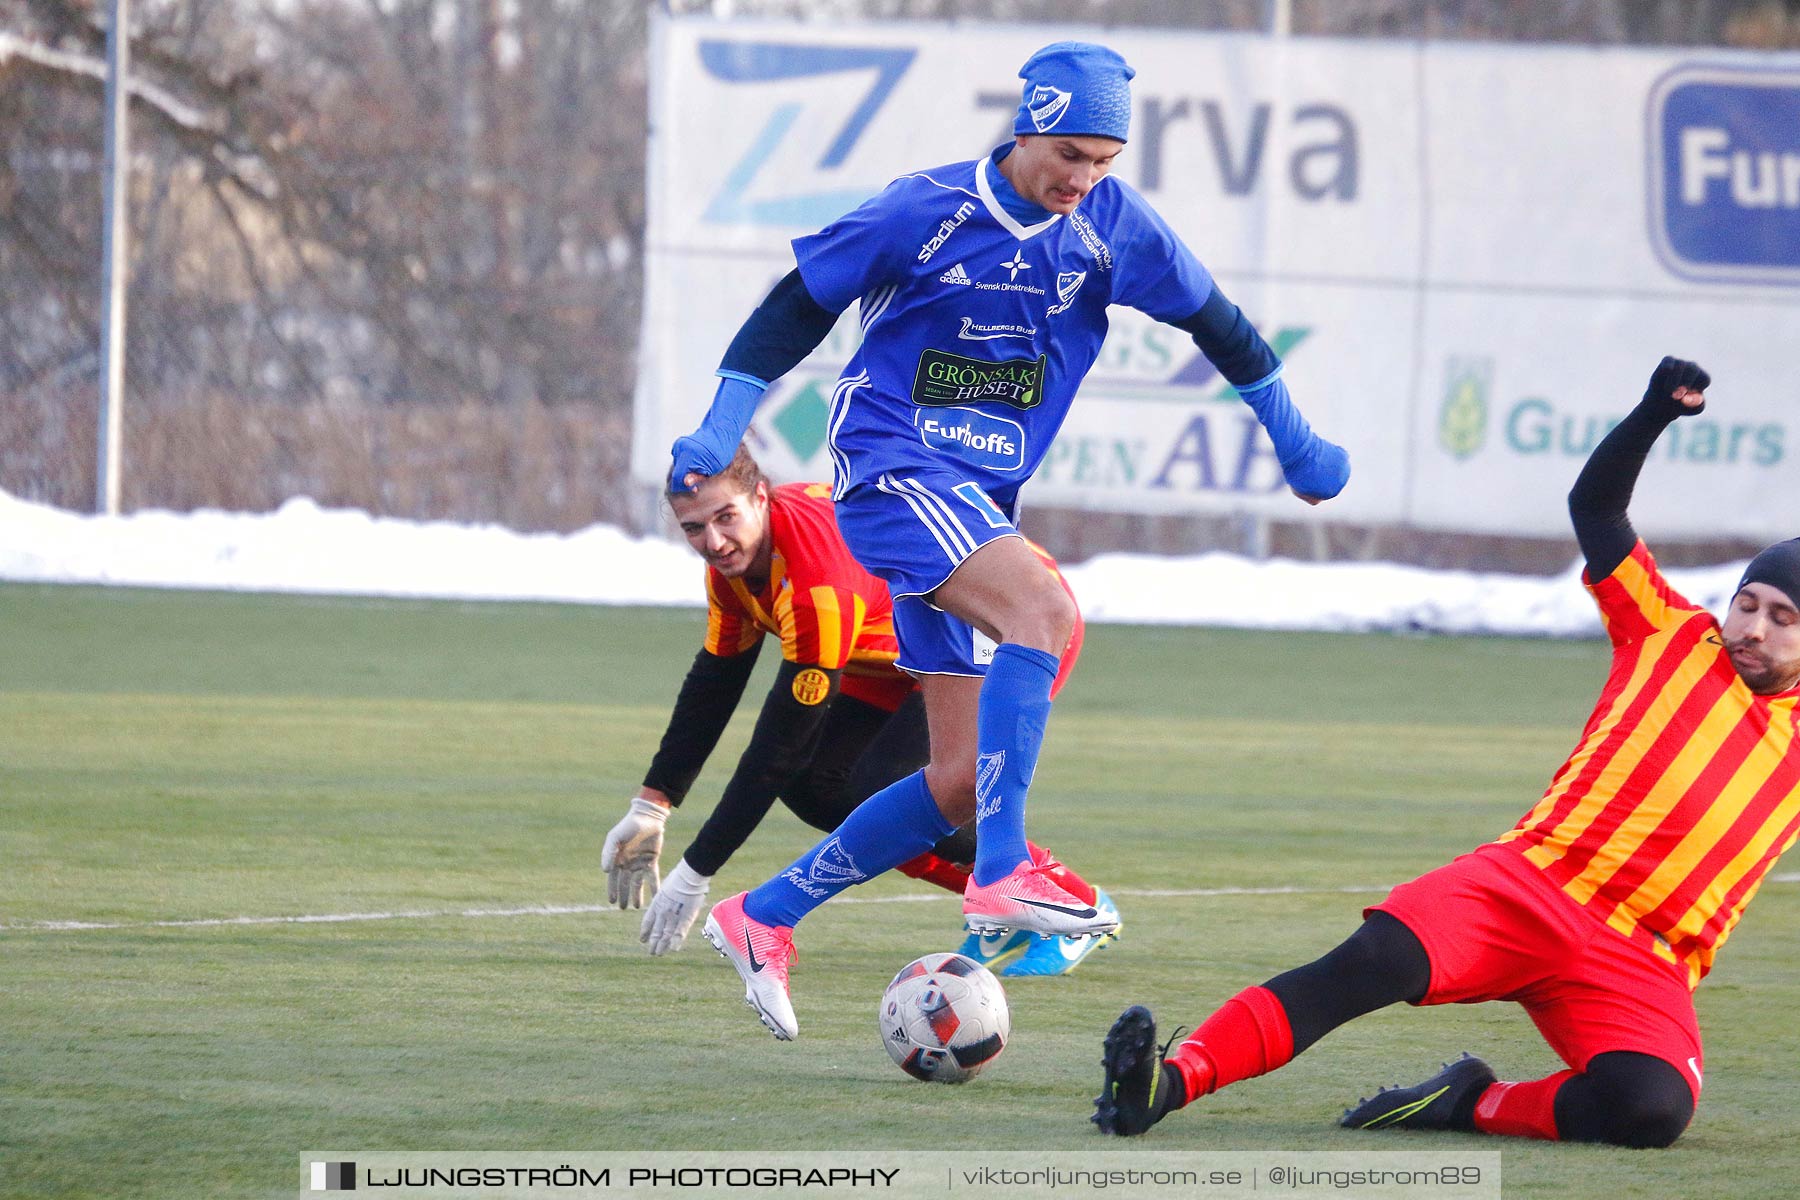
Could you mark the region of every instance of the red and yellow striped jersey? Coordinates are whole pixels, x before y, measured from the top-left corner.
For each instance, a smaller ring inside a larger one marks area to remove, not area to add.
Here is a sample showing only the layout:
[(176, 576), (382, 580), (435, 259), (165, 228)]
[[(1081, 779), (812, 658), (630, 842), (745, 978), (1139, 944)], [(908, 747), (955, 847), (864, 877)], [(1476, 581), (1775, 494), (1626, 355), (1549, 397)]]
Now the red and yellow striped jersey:
[[(843, 671), (842, 692), (890, 710), (898, 706), (915, 682), (895, 666), (898, 652), (887, 585), (856, 562), (838, 529), (829, 483), (792, 483), (771, 489), (769, 528), (773, 543), (769, 584), (756, 594), (740, 579), (728, 579), (708, 566), (706, 580), (709, 608), (705, 650), (725, 657), (747, 652), (768, 632), (779, 635), (787, 661)], [(1076, 619), (1051, 695), (1060, 690), (1078, 658), (1085, 634), (1078, 605)], [(1073, 593), (1052, 555), (1028, 539), (1026, 543), (1074, 600)]]
[(715, 655), (730, 656), (746, 652), (768, 632), (780, 636), (783, 656), (788, 661), (844, 671), (845, 677), (907, 682), (894, 666), (898, 651), (892, 623), (891, 601), (886, 585), (855, 561), (838, 530), (829, 485), (794, 483), (771, 489), (768, 527), (773, 542), (769, 582), (761, 592), (753, 593), (742, 579), (729, 579), (707, 567), (708, 621), (705, 648)]
[(1769, 869), (1800, 833), (1800, 748), (1796, 747), (1796, 708), (1800, 687), (1769, 697), (1752, 693), (1731, 664), (1714, 617), (1676, 593), (1641, 540), (1611, 576), (1589, 584), (1614, 650), (1609, 678), (1573, 754), (1556, 773), (1541, 801), (1496, 843), (1513, 848), (1606, 925), (1688, 970), (1690, 985), (1698, 984)]

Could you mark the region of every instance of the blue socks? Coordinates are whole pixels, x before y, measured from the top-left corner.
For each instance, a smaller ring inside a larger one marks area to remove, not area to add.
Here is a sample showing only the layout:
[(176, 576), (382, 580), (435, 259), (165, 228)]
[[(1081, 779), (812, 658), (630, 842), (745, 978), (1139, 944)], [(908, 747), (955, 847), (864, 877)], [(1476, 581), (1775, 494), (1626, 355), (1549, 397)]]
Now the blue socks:
[[(976, 885), (987, 886), (1029, 859), (1024, 817), (1026, 792), (1034, 774), (1050, 710), (1050, 693), (1060, 661), (1051, 653), (1008, 642), (997, 647), (980, 693), (978, 721)], [(833, 833), (776, 876), (750, 892), (745, 899), (745, 914), (764, 925), (791, 927), (831, 897), (923, 853), (956, 828), (941, 814), (920, 770), (865, 800)]]
[(793, 926), (809, 912), (848, 887), (874, 877), (925, 852), (955, 829), (940, 811), (925, 782), (922, 770), (885, 788), (858, 806), (837, 830), (772, 879), (750, 892), (745, 899), (744, 912), (753, 920), (772, 926)]
[(1057, 655), (1010, 642), (998, 645), (980, 692), (976, 789), (977, 855), (973, 876), (976, 886), (986, 886), (1003, 877), (1030, 857), (1025, 837), (1025, 798), (1036, 766), (1050, 710), (1050, 692), (1060, 664)]

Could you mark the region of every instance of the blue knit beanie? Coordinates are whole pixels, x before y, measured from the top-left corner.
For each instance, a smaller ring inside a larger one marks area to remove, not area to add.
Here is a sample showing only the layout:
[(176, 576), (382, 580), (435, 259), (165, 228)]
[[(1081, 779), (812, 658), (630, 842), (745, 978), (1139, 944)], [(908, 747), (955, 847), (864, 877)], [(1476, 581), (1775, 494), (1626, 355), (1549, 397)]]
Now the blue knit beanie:
[(1103, 137), (1126, 142), (1130, 116), (1130, 94), (1128, 82), (1136, 73), (1116, 51), (1096, 44), (1067, 41), (1044, 46), (1029, 58), (1019, 72), (1024, 82), (1022, 102), (1015, 118), (1014, 133), (1023, 135), (1048, 134)]

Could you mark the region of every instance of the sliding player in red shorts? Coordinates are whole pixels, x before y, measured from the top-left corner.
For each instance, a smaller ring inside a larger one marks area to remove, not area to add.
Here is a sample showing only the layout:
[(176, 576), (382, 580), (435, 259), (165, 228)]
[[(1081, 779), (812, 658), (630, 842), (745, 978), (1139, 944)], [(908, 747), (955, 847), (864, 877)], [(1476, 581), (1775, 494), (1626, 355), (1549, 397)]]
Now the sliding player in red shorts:
[(1340, 1024), (1397, 1001), (1430, 1004), (1509, 1000), (1521, 1004), (1568, 1068), (1539, 1080), (1501, 1083), (1483, 1060), (1466, 1054), (1420, 1085), (1383, 1091), (1343, 1114), (1347, 1127), (1442, 1129), (1642, 1147), (1669, 1145), (1687, 1128), (1702, 1086), (1703, 1051), (1691, 995), (1768, 871), (1800, 831), (1800, 751), (1796, 745), (1800, 674), (1800, 538), (1771, 545), (1750, 562), (1722, 624), (1671, 589), (1625, 515), (1639, 471), (1658, 435), (1677, 418), (1701, 411), (1709, 376), (1694, 364), (1665, 357), (1640, 404), (1597, 446), (1568, 497), (1588, 581), (1613, 647), (1612, 671), (1578, 744), (1537, 805), (1500, 839), (1394, 890), (1351, 937), (1323, 958), (1233, 996), (1172, 1053), (1159, 1057), (1150, 1011), (1134, 1005), (1117, 1020), (1104, 1042), (1105, 1082), (1093, 1119), (1106, 1134), (1139, 1135), (1175, 1109), (1228, 1084), (1275, 1070)]
[[(654, 956), (680, 948), (705, 900), (711, 879), (754, 830), (778, 798), (806, 823), (829, 833), (865, 798), (921, 768), (930, 756), (924, 708), (914, 679), (896, 668), (897, 647), (887, 586), (857, 564), (839, 535), (827, 484), (769, 485), (742, 446), (725, 471), (669, 499), (686, 535), (705, 560), (709, 611), (705, 641), (686, 677), (657, 754), (626, 814), (608, 836), (601, 859), (609, 878), (609, 900), (625, 907), (649, 903), (639, 934)], [(716, 806), (665, 881), (657, 866), (667, 814), (682, 802), (738, 705), (767, 633), (780, 638), (783, 660), (747, 748)], [(1003, 972), (1010, 975), (1057, 975), (1071, 970), (1105, 939), (1069, 939), (1015, 931), (994, 938), (971, 934), (960, 951), (992, 965), (1018, 956)], [(962, 895), (976, 849), (972, 822), (898, 869)], [(1059, 688), (1077, 660), (1083, 630), (1078, 619), (1055, 684)], [(1059, 868), (1061, 884), (1096, 904), (1096, 891), (1073, 872)], [(1045, 566), (1062, 583), (1053, 558), (1034, 546)], [(1115, 910), (1101, 892), (1097, 904)]]

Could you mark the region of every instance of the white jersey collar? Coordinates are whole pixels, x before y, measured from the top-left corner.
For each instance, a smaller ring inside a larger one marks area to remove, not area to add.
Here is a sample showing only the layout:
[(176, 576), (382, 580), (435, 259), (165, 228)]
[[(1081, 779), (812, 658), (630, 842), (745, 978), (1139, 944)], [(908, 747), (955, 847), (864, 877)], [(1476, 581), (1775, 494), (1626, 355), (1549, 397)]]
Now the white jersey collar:
[(993, 158), (989, 156), (982, 159), (976, 174), (977, 191), (989, 213), (1005, 229), (1019, 240), (1024, 241), (1049, 228), (1060, 219), (1061, 214), (1053, 214), (1047, 219), (1035, 225), (1026, 227), (1004, 209), (995, 196), (988, 172), (995, 169)]

